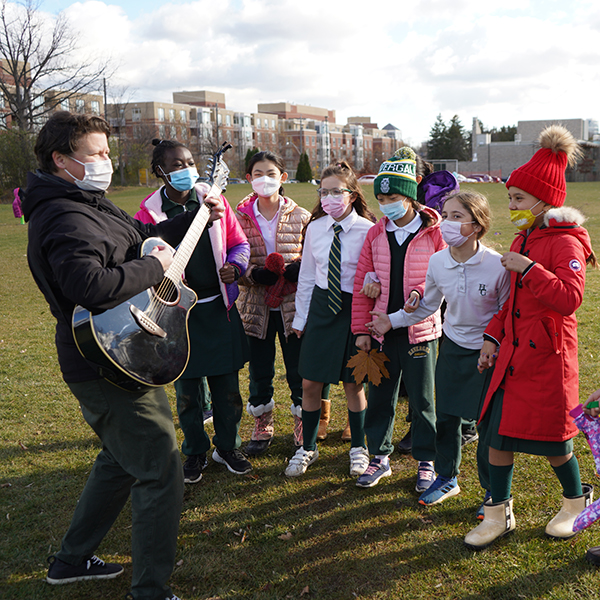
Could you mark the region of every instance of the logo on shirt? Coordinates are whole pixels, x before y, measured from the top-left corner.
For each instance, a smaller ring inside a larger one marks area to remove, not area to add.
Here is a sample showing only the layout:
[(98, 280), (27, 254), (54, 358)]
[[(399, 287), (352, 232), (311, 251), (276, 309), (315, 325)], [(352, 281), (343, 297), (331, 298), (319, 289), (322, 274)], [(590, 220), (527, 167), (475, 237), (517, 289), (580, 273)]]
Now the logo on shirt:
[(569, 262), (569, 267), (575, 272), (579, 272), (582, 268), (581, 264), (578, 260), (574, 259)]
[(390, 188), (390, 183), (389, 178), (383, 178), (380, 185), (380, 189), (381, 193), (386, 194), (389, 192)]
[(415, 346), (409, 350), (408, 353), (411, 358), (424, 358), (428, 356), (430, 352), (430, 348), (427, 346)]
[(487, 294), (486, 284), (479, 283), (479, 292), (481, 296), (486, 296)]

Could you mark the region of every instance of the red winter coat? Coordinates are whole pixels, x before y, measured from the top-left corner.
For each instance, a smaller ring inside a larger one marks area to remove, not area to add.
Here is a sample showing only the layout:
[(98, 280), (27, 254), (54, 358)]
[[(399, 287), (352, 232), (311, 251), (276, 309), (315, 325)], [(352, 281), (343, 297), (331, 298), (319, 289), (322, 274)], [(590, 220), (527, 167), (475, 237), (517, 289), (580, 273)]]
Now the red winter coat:
[(501, 386), (505, 390), (499, 434), (522, 439), (562, 442), (575, 436), (578, 430), (568, 412), (579, 403), (578, 378), (578, 352), (576, 311), (583, 299), (586, 261), (592, 251), (588, 233), (581, 225), (585, 219), (576, 209), (563, 207), (546, 212), (544, 226), (534, 229), (527, 237), (526, 232), (519, 232), (511, 246), (511, 251), (520, 252), (537, 263), (523, 276), (512, 271), (510, 296), (501, 311), (493, 317), (484, 333), (500, 343), (499, 353), (482, 412), (483, 417), (496, 390)]
[[(373, 310), (387, 312), (390, 289), (390, 280), (391, 252), (385, 227), (388, 221), (387, 217), (383, 217), (367, 234), (360, 256), (355, 277), (352, 307), (352, 333), (359, 335), (371, 335), (365, 324), (373, 319), (369, 312)], [(408, 245), (405, 260), (403, 287), (405, 298), (415, 289), (422, 297), (424, 295), (425, 281), (430, 257), (434, 253), (444, 249), (446, 245), (442, 238), (439, 226), (441, 220), (440, 216), (435, 210), (424, 207), (420, 214), (427, 225), (421, 229)], [(415, 344), (439, 338), (442, 332), (440, 310), (420, 322), (408, 328), (409, 342)], [(375, 272), (381, 284), (381, 294), (375, 300), (359, 293), (363, 286), (365, 275), (369, 272)], [(384, 338), (375, 338), (380, 341)]]

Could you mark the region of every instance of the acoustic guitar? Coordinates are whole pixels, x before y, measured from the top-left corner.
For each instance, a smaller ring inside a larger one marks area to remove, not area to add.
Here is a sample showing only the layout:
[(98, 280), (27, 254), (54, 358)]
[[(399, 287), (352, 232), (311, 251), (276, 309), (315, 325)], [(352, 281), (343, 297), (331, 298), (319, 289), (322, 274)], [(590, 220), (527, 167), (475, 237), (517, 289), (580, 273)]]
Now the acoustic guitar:
[[(163, 386), (177, 379), (186, 368), (189, 357), (188, 315), (197, 300), (196, 293), (183, 283), (184, 270), (209, 220), (210, 207), (203, 203), (176, 251), (171, 266), (165, 271), (163, 279), (159, 284), (136, 295), (114, 308), (95, 314), (80, 306), (75, 307), (72, 320), (72, 325), (75, 341), (81, 353), (96, 369), (101, 376), (121, 388), (132, 391), (141, 391), (145, 388)], [(226, 141), (211, 159), (207, 173), (212, 188), (206, 196), (217, 196), (225, 189), (229, 170), (222, 156), (232, 146)], [(140, 247), (140, 257), (149, 254), (155, 246), (170, 246), (159, 238), (153, 237), (145, 240)]]

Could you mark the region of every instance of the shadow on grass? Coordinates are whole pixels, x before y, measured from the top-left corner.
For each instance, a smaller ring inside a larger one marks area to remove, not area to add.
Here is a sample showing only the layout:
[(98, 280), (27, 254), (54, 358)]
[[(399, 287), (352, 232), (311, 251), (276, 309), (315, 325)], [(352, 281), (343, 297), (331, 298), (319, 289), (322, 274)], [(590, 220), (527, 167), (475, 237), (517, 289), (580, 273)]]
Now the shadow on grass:
[[(474, 554), (463, 546), (464, 535), (477, 524), (471, 507), (464, 507), (452, 502), (427, 510), (417, 504), (412, 467), (408, 478), (388, 478), (374, 489), (360, 490), (349, 477), (339, 475), (341, 467), (339, 457), (320, 457), (301, 478), (290, 480), (282, 475), (284, 465), (264, 468), (257, 483), (265, 490), (277, 489), (277, 494), (268, 494), (261, 500), (255, 496), (251, 507), (235, 501), (235, 509), (228, 511), (227, 504), (235, 498), (241, 501), (245, 492), (241, 486), (222, 484), (221, 474), (206, 471), (205, 486), (216, 484), (213, 499), (218, 504), (217, 496), (228, 497), (215, 511), (209, 506), (194, 506), (205, 493), (188, 487), (180, 533), (183, 564), (173, 579), (188, 590), (202, 589), (205, 594), (191, 596), (201, 598), (212, 596), (246, 599), (298, 597), (299, 591), (308, 585), (312, 598), (393, 597), (399, 592), (409, 597), (433, 597), (437, 594), (411, 595), (411, 588), (424, 580), (437, 580), (441, 563), (447, 569), (468, 573)], [(548, 590), (563, 584), (569, 572), (562, 567), (544, 582)], [(497, 543), (485, 560), (502, 553), (519, 539), (514, 536)], [(524, 539), (542, 537), (540, 527), (521, 527), (518, 535)], [(486, 590), (488, 578), (468, 587)], [(511, 584), (496, 583), (499, 590)], [(489, 597), (479, 593), (468, 597)], [(508, 572), (498, 578), (503, 582)], [(455, 590), (451, 597), (461, 597)], [(201, 556), (201, 564), (193, 564)]]
[(75, 440), (63, 441), (56, 441), (48, 443), (41, 442), (36, 445), (29, 444), (24, 451), (17, 443), (5, 444), (0, 445), (0, 461), (9, 460), (13, 460), (28, 455), (35, 455), (42, 453), (89, 450), (93, 448), (101, 449), (102, 443), (96, 435), (93, 434), (88, 437)]

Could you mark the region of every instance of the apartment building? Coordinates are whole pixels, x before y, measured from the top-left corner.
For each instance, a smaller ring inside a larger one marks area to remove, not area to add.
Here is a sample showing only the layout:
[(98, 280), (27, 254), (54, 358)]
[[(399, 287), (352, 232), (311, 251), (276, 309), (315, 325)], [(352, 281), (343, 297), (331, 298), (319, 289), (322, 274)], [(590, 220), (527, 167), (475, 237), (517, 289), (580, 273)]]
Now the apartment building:
[(316, 178), (325, 166), (336, 160), (347, 160), (358, 172), (376, 172), (379, 164), (401, 144), (400, 131), (391, 124), (380, 130), (368, 117), (353, 117), (345, 124), (337, 124), (335, 110), (283, 102), (258, 104), (256, 112), (241, 112), (227, 108), (225, 94), (205, 90), (173, 92), (173, 102), (134, 102), (121, 105), (115, 104), (108, 105), (108, 116), (115, 135), (148, 144), (153, 137), (178, 140), (188, 146), (200, 164), (226, 140), (234, 146), (226, 156), (233, 176), (244, 177), (247, 150), (255, 149), (272, 151), (282, 156), (290, 177), (294, 179), (300, 155), (306, 153)]

